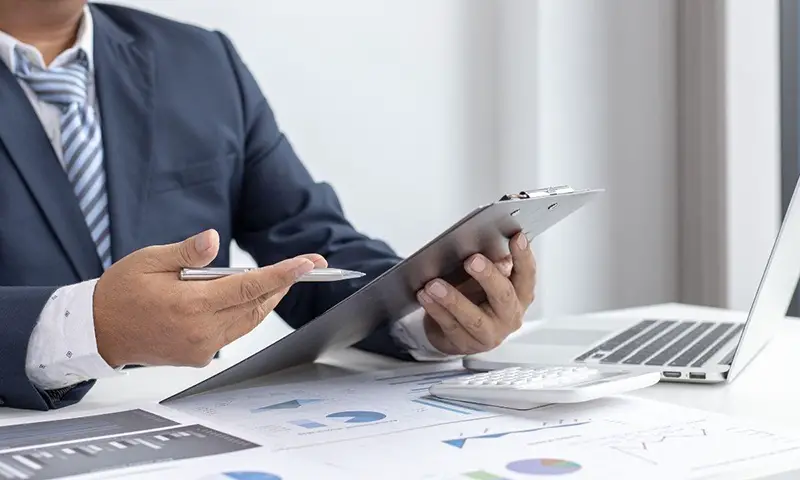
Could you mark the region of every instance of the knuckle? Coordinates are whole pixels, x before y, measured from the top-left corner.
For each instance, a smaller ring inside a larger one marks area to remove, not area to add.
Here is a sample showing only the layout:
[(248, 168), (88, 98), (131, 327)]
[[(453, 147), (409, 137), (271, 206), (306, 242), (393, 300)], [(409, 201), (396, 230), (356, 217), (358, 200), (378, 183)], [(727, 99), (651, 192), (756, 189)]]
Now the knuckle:
[(259, 323), (270, 313), (271, 309), (268, 303), (264, 302), (258, 304), (255, 308), (253, 312), (253, 320)]
[(186, 340), (188, 344), (192, 347), (192, 352), (199, 349), (194, 347), (201, 347), (206, 344), (207, 344), (211, 336), (210, 332), (206, 329), (201, 326), (194, 326), (191, 328), (189, 328), (185, 335)]
[(484, 326), (486, 322), (485, 319), (485, 315), (481, 314), (478, 314), (473, 320), (470, 325), (470, 328), (474, 330), (481, 330)]
[(180, 259), (183, 265), (191, 265), (193, 260), (186, 243), (180, 243), (177, 249), (179, 251), (177, 252)]
[(503, 290), (500, 295), (500, 299), (502, 303), (507, 305), (518, 301), (517, 294), (511, 285), (509, 284)]
[(459, 330), (460, 328), (459, 324), (453, 320), (449, 321), (441, 322), (441, 327), (444, 332), (448, 334), (454, 333), (455, 332)]
[(239, 287), (240, 291), (240, 297), (244, 300), (253, 300), (258, 298), (262, 295), (262, 290), (260, 282), (255, 279), (249, 278), (242, 280)]
[(175, 301), (169, 302), (167, 306), (169, 314), (173, 318), (182, 317), (191, 312), (187, 311), (189, 303), (185, 301), (182, 294), (178, 293), (175, 298)]

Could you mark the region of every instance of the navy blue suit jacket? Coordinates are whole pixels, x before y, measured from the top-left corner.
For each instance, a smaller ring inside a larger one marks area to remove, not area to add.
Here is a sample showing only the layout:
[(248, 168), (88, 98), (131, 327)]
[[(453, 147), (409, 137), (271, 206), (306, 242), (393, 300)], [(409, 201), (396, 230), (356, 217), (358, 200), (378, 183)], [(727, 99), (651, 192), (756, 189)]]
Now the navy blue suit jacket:
[[(229, 242), (234, 239), (263, 266), (303, 253), (321, 253), (334, 266), (368, 272), (364, 280), (323, 284), (296, 285), (275, 310), (294, 328), (310, 321), (400, 260), (386, 244), (360, 234), (346, 219), (332, 187), (313, 180), (278, 127), (273, 113), (247, 68), (226, 36), (119, 6), (92, 4), (97, 94), (101, 119), (111, 222), (112, 255), (115, 260), (148, 245), (176, 242), (210, 227), (219, 231), (223, 245), (214, 266), (227, 266)], [(102, 268), (72, 190), (36, 114), (14, 76), (0, 62), (0, 329), (0, 400), (5, 406), (44, 410), (78, 402), (94, 382), (54, 392), (39, 391), (26, 377), (25, 364), (28, 340), (45, 303), (58, 287), (101, 276)], [(357, 346), (363, 349), (406, 358), (392, 341), (386, 325)]]

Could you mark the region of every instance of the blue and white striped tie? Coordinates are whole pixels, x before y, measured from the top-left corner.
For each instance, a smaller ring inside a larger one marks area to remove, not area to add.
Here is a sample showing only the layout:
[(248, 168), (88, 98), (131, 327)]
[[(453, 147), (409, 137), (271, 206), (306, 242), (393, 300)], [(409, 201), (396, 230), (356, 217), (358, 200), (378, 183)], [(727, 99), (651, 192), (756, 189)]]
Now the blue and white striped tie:
[(87, 89), (89, 77), (88, 61), (83, 52), (72, 62), (64, 66), (44, 70), (34, 66), (17, 49), (16, 54), (16, 75), (25, 82), (41, 100), (59, 107), (61, 111), (62, 164), (75, 193), (104, 269), (111, 265), (110, 226), (100, 126), (93, 107), (87, 101)]

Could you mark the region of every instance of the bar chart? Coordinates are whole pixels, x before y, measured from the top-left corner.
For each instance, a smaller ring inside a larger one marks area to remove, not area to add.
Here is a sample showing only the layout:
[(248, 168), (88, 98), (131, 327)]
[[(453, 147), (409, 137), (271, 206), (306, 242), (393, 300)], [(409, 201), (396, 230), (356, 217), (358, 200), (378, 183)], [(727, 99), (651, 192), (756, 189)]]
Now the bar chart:
[(165, 461), (179, 460), (240, 451), (260, 446), (201, 425), (189, 425), (142, 433), (122, 435), (8, 452), (0, 453), (0, 478), (24, 480), (48, 480), (83, 473), (105, 471), (135, 465), (148, 465)]
[(178, 423), (143, 410), (136, 409), (92, 416), (47, 421), (0, 427), (0, 450), (24, 447), (110, 435), (129, 433), (179, 425)]

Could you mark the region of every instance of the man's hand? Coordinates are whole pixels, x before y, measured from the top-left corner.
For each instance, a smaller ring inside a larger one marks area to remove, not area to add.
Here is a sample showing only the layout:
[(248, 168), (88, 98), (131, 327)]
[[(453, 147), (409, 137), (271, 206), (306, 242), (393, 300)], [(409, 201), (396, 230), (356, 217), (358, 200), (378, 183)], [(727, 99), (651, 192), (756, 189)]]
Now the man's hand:
[(99, 352), (106, 362), (115, 367), (128, 364), (157, 365), (206, 366), (221, 348), (251, 331), (272, 311), (298, 277), (314, 268), (327, 266), (327, 262), (319, 255), (301, 256), (249, 272), (209, 281), (180, 281), (177, 273), (184, 267), (205, 267), (217, 256), (219, 248), (219, 237), (216, 231), (209, 230), (176, 244), (148, 247), (132, 253), (109, 268), (97, 282), (93, 300), (95, 331)]
[[(482, 255), (476, 254), (466, 260), (465, 269), (472, 278), (466, 284), (455, 287), (440, 279), (431, 280), (418, 294), (418, 298), (426, 312), (424, 323), (426, 333), (433, 346), (446, 354), (461, 355), (483, 352), (495, 348), (511, 333), (520, 328), (525, 312), (534, 300), (536, 270), (535, 259), (524, 234), (520, 233), (510, 240), (511, 257), (495, 265)], [(475, 302), (469, 298), (477, 291), (482, 291), (486, 300)]]

